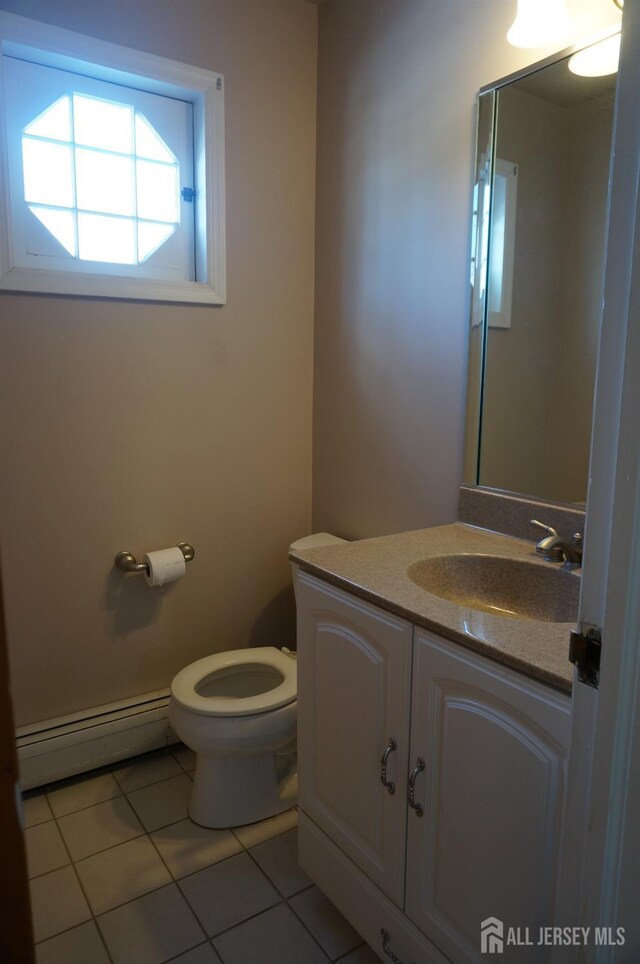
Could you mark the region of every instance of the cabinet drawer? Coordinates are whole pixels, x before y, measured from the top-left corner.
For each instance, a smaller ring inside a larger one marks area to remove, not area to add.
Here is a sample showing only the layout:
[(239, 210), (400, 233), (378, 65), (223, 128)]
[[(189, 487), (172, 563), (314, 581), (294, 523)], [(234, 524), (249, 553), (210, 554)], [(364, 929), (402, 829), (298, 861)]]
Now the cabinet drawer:
[(348, 920), (380, 958), (388, 964), (391, 958), (383, 951), (381, 931), (389, 935), (388, 949), (404, 964), (450, 964), (447, 960), (411, 923), (404, 915), (332, 842), (302, 810), (299, 814), (299, 862), (302, 867)]

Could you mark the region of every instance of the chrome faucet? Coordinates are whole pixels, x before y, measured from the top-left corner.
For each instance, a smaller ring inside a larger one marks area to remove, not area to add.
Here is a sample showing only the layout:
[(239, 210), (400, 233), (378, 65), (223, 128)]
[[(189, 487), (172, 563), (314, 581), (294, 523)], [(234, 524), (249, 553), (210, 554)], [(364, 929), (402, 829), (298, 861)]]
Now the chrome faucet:
[(561, 537), (555, 529), (537, 520), (531, 519), (530, 524), (545, 531), (548, 535), (536, 544), (536, 551), (544, 555), (545, 561), (556, 562), (562, 562), (567, 569), (577, 568), (581, 566), (583, 553), (582, 546), (583, 537), (581, 532), (576, 532), (571, 540)]

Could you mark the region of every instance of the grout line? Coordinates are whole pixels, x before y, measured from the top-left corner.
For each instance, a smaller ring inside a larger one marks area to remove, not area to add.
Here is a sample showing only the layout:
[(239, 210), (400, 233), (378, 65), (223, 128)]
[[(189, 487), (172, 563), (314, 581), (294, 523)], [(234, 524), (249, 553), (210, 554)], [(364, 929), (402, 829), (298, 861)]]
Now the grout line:
[(170, 880), (171, 881), (153, 887), (149, 890), (114, 905), (102, 911), (98, 914), (92, 914), (97, 924), (101, 918), (112, 912), (160, 890), (173, 885), (174, 881)]
[[(313, 932), (308, 924), (302, 919), (293, 906), (289, 903), (289, 899), (287, 899), (287, 906), (291, 912), (319, 947), (328, 960), (332, 960), (317, 936)], [(308, 891), (314, 886), (313, 882), (309, 887), (306, 887), (297, 893), (302, 893)], [(292, 898), (299, 894), (293, 894)]]
[(131, 794), (147, 789), (153, 786), (157, 786), (170, 780), (179, 778), (183, 776), (188, 776), (185, 770), (181, 772), (172, 774), (169, 776), (164, 776), (159, 779), (153, 780), (148, 783), (128, 790), (124, 789), (115, 776), (115, 773), (112, 774), (123, 795), (128, 796)]
[[(92, 921), (106, 952), (108, 960), (113, 964), (113, 959), (106, 944), (94, 913), (93, 908), (76, 867), (76, 864), (72, 856), (66, 841), (59, 825), (58, 818), (54, 815), (54, 819), (57, 829), (70, 860), (70, 865), (72, 868), (82, 894), (89, 910), (90, 916), (89, 920)], [(66, 930), (71, 930), (71, 927)], [(65, 933), (66, 931), (60, 932)]]
[[(360, 943), (344, 952), (337, 958), (330, 958), (329, 953), (320, 942), (309, 926), (290, 902), (299, 895), (308, 891), (317, 886), (313, 881), (310, 884), (286, 899), (287, 905), (299, 921), (321, 947), (323, 951), (331, 961), (340, 961), (360, 947), (365, 943), (360, 933), (350, 925), (359, 937)], [(339, 914), (339, 909), (332, 905)]]
[[(241, 826), (234, 828), (228, 828), (234, 835), (244, 850), (248, 851), (254, 848), (270, 841), (292, 830), (297, 830), (297, 823), (292, 826), (290, 826), (278, 831), (272, 835), (249, 845), (245, 845), (235, 831), (245, 829)], [(297, 809), (297, 805), (293, 805), (290, 809)], [(252, 824), (244, 825), (245, 826), (253, 826)], [(290, 811), (284, 811), (281, 813), (287, 813)], [(259, 821), (256, 823), (260, 823), (264, 821)], [(269, 820), (273, 818), (265, 818)]]
[[(177, 884), (207, 870), (214, 866), (218, 866), (235, 857), (237, 857), (249, 852), (242, 850), (228, 855), (222, 858), (195, 870), (178, 878), (174, 878)], [(274, 888), (279, 896), (280, 895), (276, 888)], [(268, 878), (269, 883), (271, 883), (270, 879)]]
[[(252, 854), (250, 850), (247, 850), (248, 856), (252, 859), (254, 863), (266, 878), (274, 889), (282, 896), (283, 902), (286, 906), (307, 932), (325, 956), (328, 962), (330, 960), (329, 956), (317, 937), (312, 932), (306, 924), (289, 904), (289, 898), (285, 896), (272, 879), (262, 868)], [(301, 890), (289, 896), (292, 898), (314, 886), (312, 881), (309, 886), (305, 886)]]
[(109, 962), (109, 964), (113, 964), (113, 959), (105, 943), (104, 938), (101, 932), (95, 917), (92, 916), (86, 920), (65, 929), (34, 943), (36, 949), (51, 940), (55, 940), (60, 937), (88, 924), (93, 924), (98, 934), (100, 941), (103, 946)]
[[(269, 912), (275, 908), (286, 904), (285, 900), (280, 900), (268, 907), (264, 908), (241, 921), (228, 927), (214, 935), (210, 938), (211, 942), (241, 927), (245, 924)], [(221, 956), (217, 948), (213, 949)]]
[[(175, 961), (180, 959), (184, 955), (188, 954), (202, 947), (210, 946), (210, 940), (208, 939), (198, 944), (186, 949), (181, 951), (176, 955), (166, 960), (165, 964), (170, 964)], [(144, 964), (144, 962), (139, 962), (139, 964)]]
[[(82, 806), (77, 809), (58, 815), (54, 814), (53, 819), (58, 820), (82, 812), (91, 808), (118, 798), (124, 796), (124, 794), (116, 784), (117, 788), (119, 792), (111, 797), (108, 797), (103, 800), (95, 801), (85, 806)], [(53, 807), (52, 812), (53, 814)]]
[[(175, 750), (172, 749), (171, 752), (173, 756), (176, 761), (182, 768), (184, 772), (188, 773), (192, 772), (195, 768), (195, 764), (189, 771), (187, 768), (182, 762), (177, 755)], [(185, 747), (186, 749), (190, 749), (183, 744), (180, 745)]]
[(113, 963), (113, 958), (110, 952), (107, 944), (106, 939), (102, 931), (97, 918), (93, 917), (92, 919), (101, 941), (105, 949), (109, 962)]
[(246, 852), (249, 857), (262, 875), (285, 903), (287, 899), (275, 882), (261, 866), (251, 852), (251, 850), (247, 850)]
[(100, 849), (88, 854), (76, 858), (72, 858), (71, 862), (75, 864), (92, 858), (127, 843), (140, 838), (141, 836), (148, 835), (146, 830), (143, 828), (138, 832), (132, 836)]

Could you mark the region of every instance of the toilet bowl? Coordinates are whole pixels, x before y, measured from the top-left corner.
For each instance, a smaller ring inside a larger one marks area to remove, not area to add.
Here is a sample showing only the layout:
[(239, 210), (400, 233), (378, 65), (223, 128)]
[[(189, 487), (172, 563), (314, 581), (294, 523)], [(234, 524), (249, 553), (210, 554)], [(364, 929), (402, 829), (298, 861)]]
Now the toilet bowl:
[[(218, 653), (196, 661), (179, 672), (172, 681), (169, 708), (170, 723), (178, 738), (198, 755), (188, 814), (194, 822), (205, 827), (222, 828), (256, 822), (290, 808), (297, 800), (296, 739), (297, 701), (297, 666), (294, 654), (267, 646)], [(345, 541), (325, 532), (296, 541), (291, 548), (301, 549)]]

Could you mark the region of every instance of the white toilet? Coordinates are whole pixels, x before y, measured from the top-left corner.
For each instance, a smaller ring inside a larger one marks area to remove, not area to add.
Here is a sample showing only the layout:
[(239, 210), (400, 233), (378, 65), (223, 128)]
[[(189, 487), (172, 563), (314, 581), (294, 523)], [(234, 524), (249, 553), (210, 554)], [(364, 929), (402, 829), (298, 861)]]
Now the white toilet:
[[(190, 819), (202, 826), (220, 828), (252, 823), (286, 810), (297, 802), (296, 744), (297, 694), (297, 667), (295, 657), (273, 647), (258, 647), (218, 653), (189, 664), (172, 680), (169, 716), (172, 727), (179, 739), (198, 754), (189, 810)], [(294, 542), (291, 549), (306, 549), (345, 541), (327, 533), (318, 533)]]

